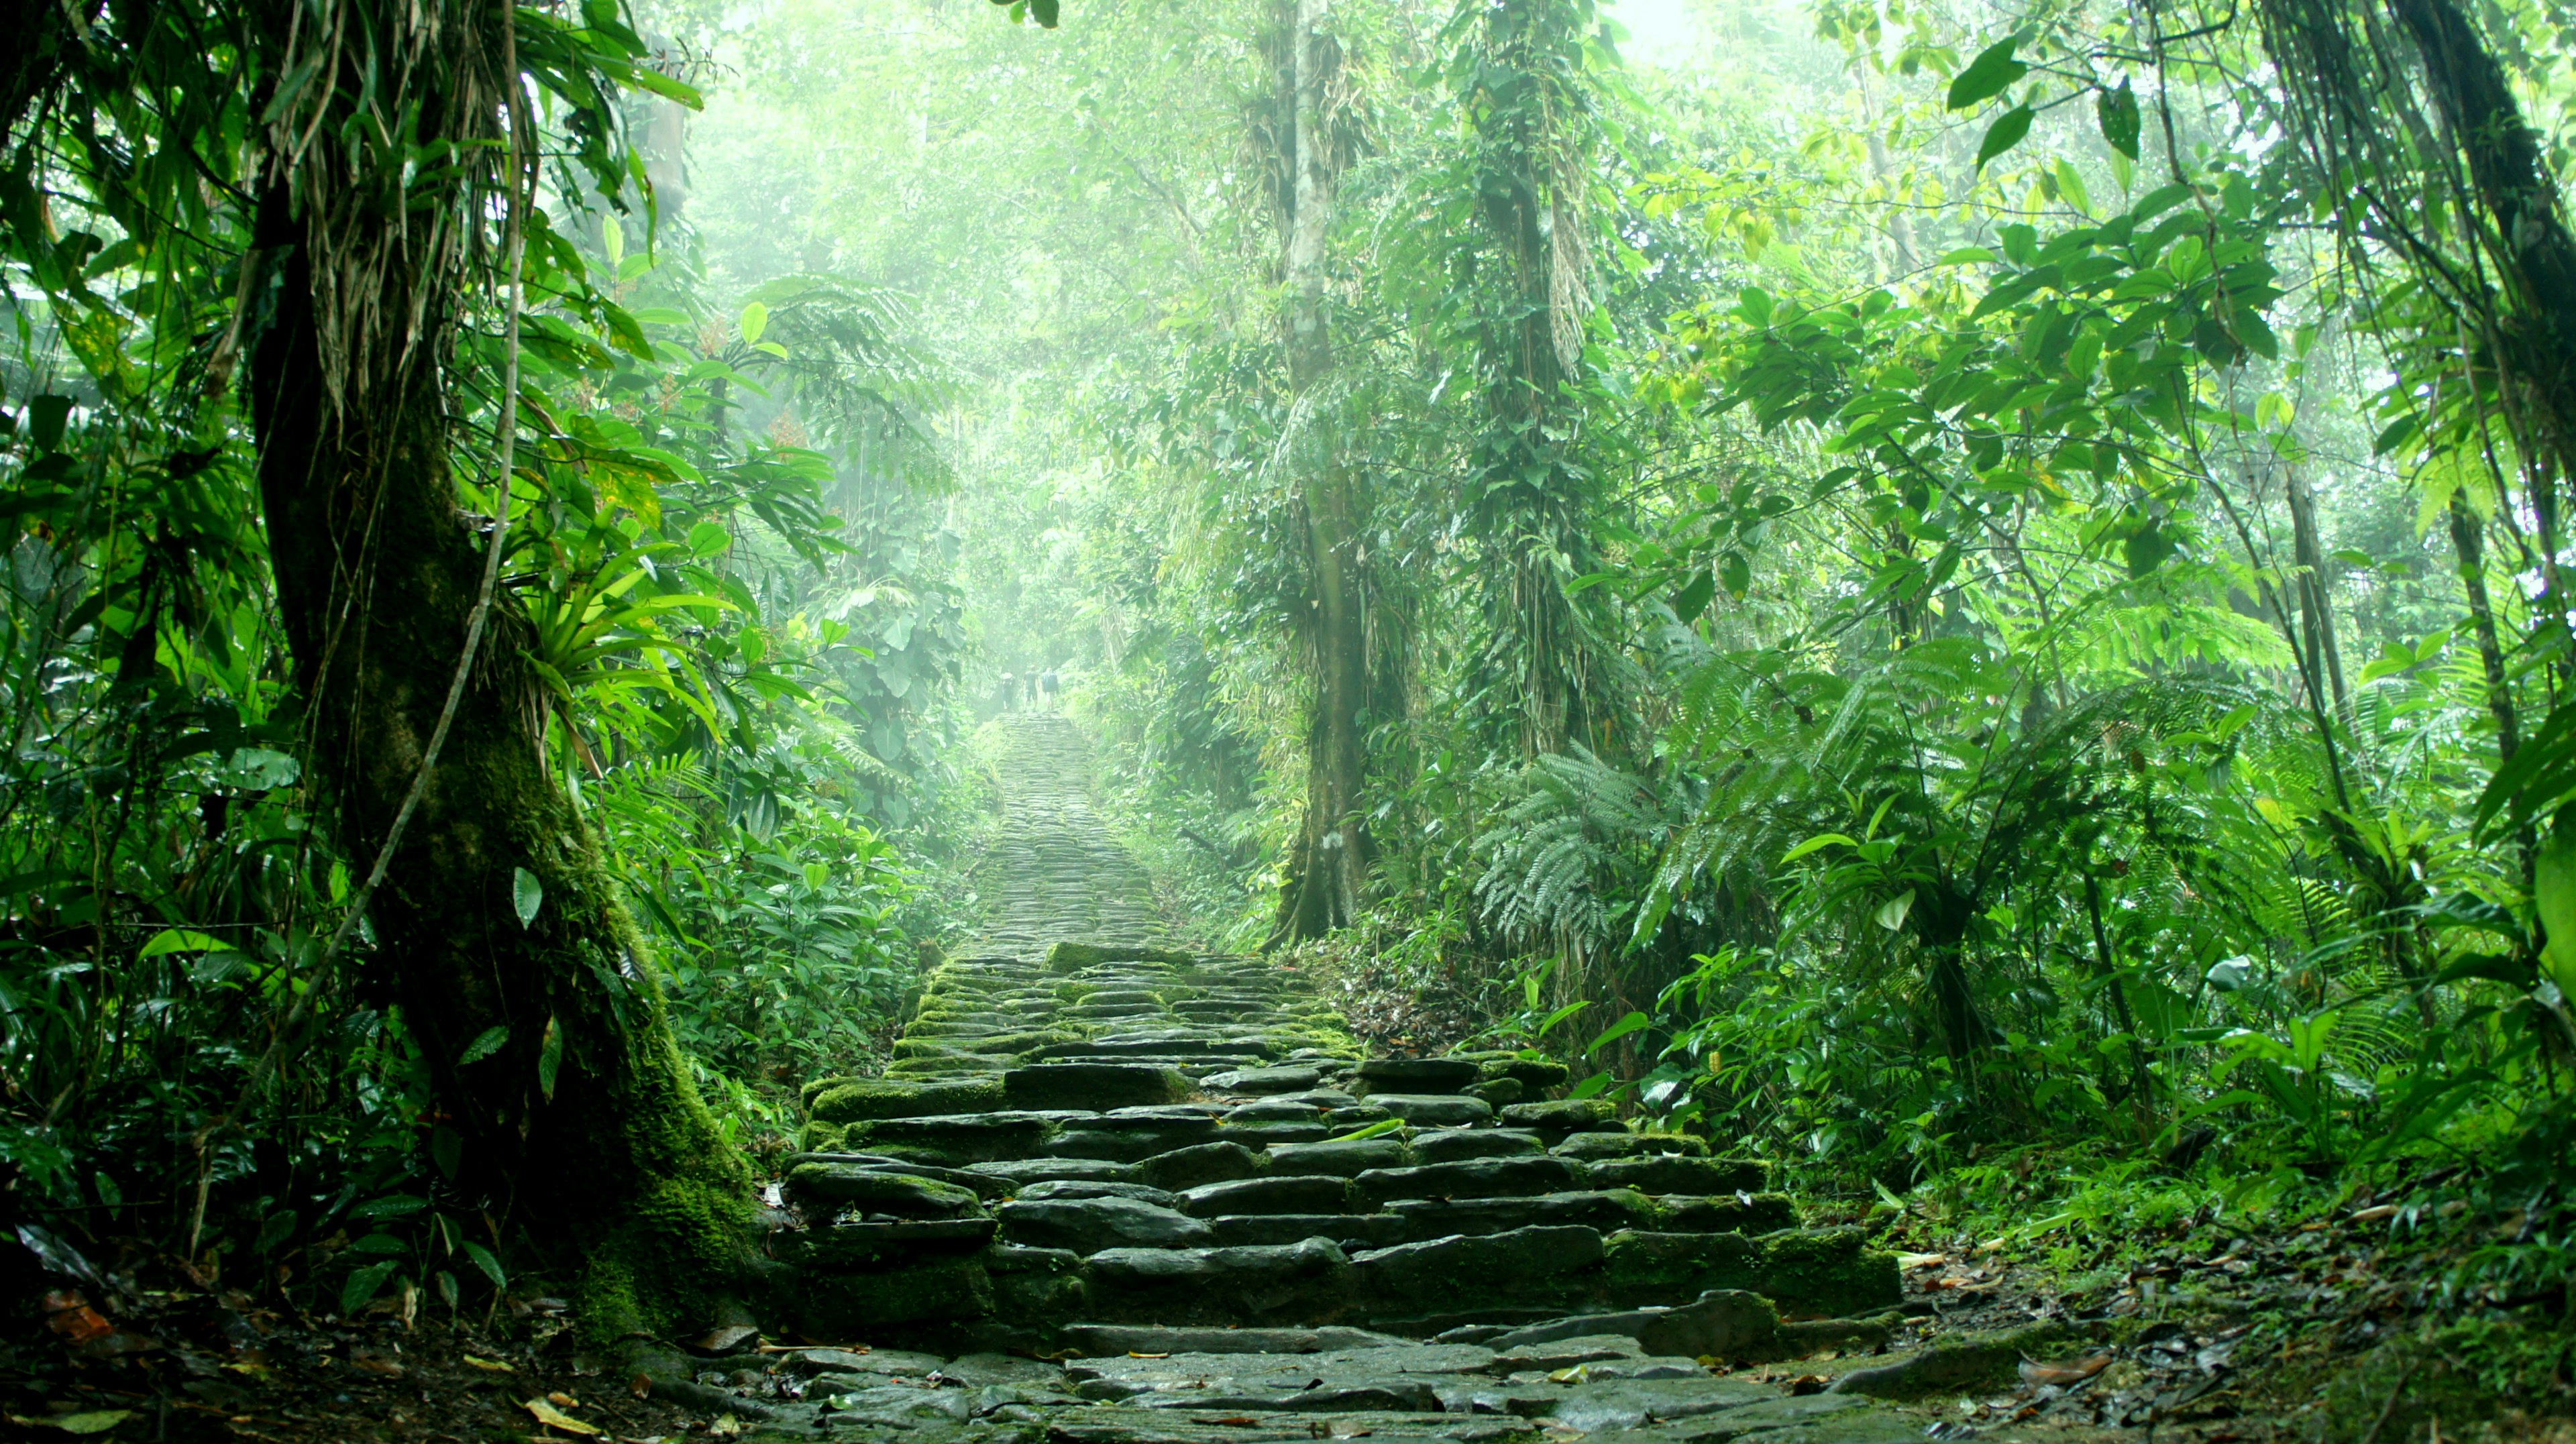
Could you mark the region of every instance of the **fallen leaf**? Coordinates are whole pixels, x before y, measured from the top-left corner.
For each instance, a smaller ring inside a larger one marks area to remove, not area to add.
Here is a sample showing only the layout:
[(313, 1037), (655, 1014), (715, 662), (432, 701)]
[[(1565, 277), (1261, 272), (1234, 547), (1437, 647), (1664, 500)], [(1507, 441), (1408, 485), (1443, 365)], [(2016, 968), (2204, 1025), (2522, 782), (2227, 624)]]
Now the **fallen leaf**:
[(1830, 1386), (1831, 1380), (1819, 1374), (1810, 1373), (1796, 1376), (1786, 1381), (1787, 1392), (1793, 1396), (1804, 1396), (1822, 1393)]
[(2024, 1360), (2019, 1366), (2020, 1377), (2027, 1384), (2035, 1386), (2057, 1385), (2062, 1386), (2078, 1383), (2091, 1378), (2111, 1363), (2109, 1354), (2098, 1354), (2071, 1364), (2042, 1364)]
[(10, 1422), (23, 1426), (48, 1427), (76, 1436), (87, 1436), (105, 1434), (134, 1415), (133, 1410), (103, 1410), (61, 1415), (43, 1419), (25, 1418), (13, 1415), (8, 1416)]
[(1160, 1359), (1172, 1357), (1168, 1352), (1156, 1353), (1148, 1353), (1131, 1351), (1127, 1357), (1143, 1359)]
[(1195, 1423), (1212, 1426), (1239, 1427), (1257, 1427), (1260, 1421), (1256, 1418), (1243, 1415), (1230, 1415), (1218, 1417), (1193, 1419)]
[(403, 1366), (388, 1355), (371, 1350), (360, 1350), (352, 1353), (349, 1359), (350, 1367), (382, 1377), (391, 1378), (401, 1377), (404, 1372)]
[(1942, 1253), (1900, 1253), (1897, 1257), (1900, 1268), (1908, 1271), (1939, 1266), (1949, 1261), (1949, 1255)]
[(576, 1435), (599, 1436), (604, 1432), (592, 1425), (569, 1416), (544, 1399), (529, 1399), (523, 1405), (542, 1425)]
[(2382, 1204), (2360, 1210), (2350, 1215), (2349, 1221), (2356, 1224), (2368, 1224), (2394, 1217), (2399, 1211), (2398, 1206), (2391, 1204)]
[(736, 1416), (727, 1414), (714, 1421), (709, 1427), (709, 1434), (716, 1437), (732, 1437), (742, 1433), (745, 1427)]
[(565, 1409), (576, 1409), (582, 1406), (576, 1398), (564, 1392), (550, 1392), (546, 1397), (551, 1402)]
[(653, 1390), (652, 1380), (646, 1372), (638, 1371), (630, 1378), (628, 1386), (630, 1394), (637, 1399), (649, 1398)]
[(468, 1354), (462, 1356), (464, 1364), (482, 1371), (506, 1373), (515, 1371), (513, 1366), (505, 1362), (482, 1358)]
[(47, 1323), (49, 1328), (75, 1346), (87, 1344), (113, 1334), (114, 1326), (77, 1295), (68, 1296), (77, 1302), (49, 1313)]

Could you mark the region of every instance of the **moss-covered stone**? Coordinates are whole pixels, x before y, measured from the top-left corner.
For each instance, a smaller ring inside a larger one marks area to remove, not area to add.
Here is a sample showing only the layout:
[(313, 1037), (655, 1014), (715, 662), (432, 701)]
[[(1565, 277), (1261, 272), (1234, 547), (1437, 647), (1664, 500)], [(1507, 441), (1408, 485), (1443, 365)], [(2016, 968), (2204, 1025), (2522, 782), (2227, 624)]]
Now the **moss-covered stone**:
[(885, 1070), (888, 1077), (923, 1077), (998, 1076), (1006, 1061), (982, 1056), (956, 1053), (937, 1053), (927, 1055), (897, 1056)]
[(975, 1218), (984, 1215), (977, 1192), (949, 1183), (860, 1164), (817, 1161), (798, 1164), (788, 1172), (784, 1185), (790, 1194), (811, 1205), (860, 1208), (865, 1211), (909, 1218)]
[(1000, 1082), (987, 1079), (961, 1079), (956, 1081), (924, 1082), (873, 1080), (853, 1082), (816, 1094), (809, 1107), (815, 1120), (839, 1123), (986, 1111), (1004, 1106), (1004, 1090)]
[(870, 1081), (862, 1075), (835, 1075), (811, 1080), (802, 1085), (799, 1096), (800, 1107), (810, 1114), (815, 1099), (822, 1093), (843, 1086)]
[(1527, 1129), (1553, 1141), (1581, 1132), (1620, 1130), (1615, 1107), (1608, 1099), (1560, 1100), (1513, 1104), (1501, 1110), (1504, 1126)]
[(1733, 1289), (1761, 1292), (1762, 1249), (1746, 1235), (1629, 1231), (1612, 1234), (1604, 1243), (1604, 1282), (1608, 1302), (1623, 1308), (1673, 1304), (1689, 1300), (1708, 1290)]
[(1194, 956), (1186, 951), (1129, 944), (1097, 944), (1061, 941), (1053, 945), (1046, 956), (1045, 965), (1050, 971), (1066, 971), (1115, 962), (1145, 962), (1186, 965), (1193, 961)]
[(1856, 1228), (1779, 1231), (1762, 1237), (1762, 1270), (1756, 1289), (1780, 1304), (1785, 1314), (1794, 1317), (1843, 1317), (1867, 1314), (1897, 1307), (1902, 1301), (1900, 1274), (1894, 1253), (1869, 1247), (1864, 1233)]
[(836, 1271), (875, 1270), (942, 1257), (972, 1255), (987, 1247), (999, 1225), (985, 1217), (876, 1223), (848, 1223), (782, 1231), (769, 1241), (771, 1256), (794, 1268)]
[(1579, 1132), (1565, 1138), (1551, 1150), (1561, 1156), (1585, 1160), (1592, 1160), (1657, 1155), (1704, 1157), (1709, 1151), (1706, 1139), (1687, 1134), (1649, 1131), (1632, 1132), (1622, 1130)]
[(1192, 1097), (1199, 1091), (1187, 1075), (1166, 1066), (1089, 1063), (1053, 1063), (1010, 1070), (1001, 1078), (1001, 1094), (1011, 1108), (1036, 1110), (1057, 1109), (1106, 1109), (1178, 1103)]
[(1144, 1182), (1167, 1191), (1178, 1192), (1206, 1184), (1256, 1176), (1270, 1167), (1270, 1158), (1233, 1142), (1212, 1142), (1185, 1147), (1143, 1159), (1135, 1165), (1138, 1177)]
[(1082, 1041), (1082, 1035), (1064, 1028), (965, 1038), (907, 1037), (896, 1042), (892, 1050), (896, 1057), (978, 1055), (988, 1058), (1015, 1056), (1048, 1046)]
[(1089, 1299), (1080, 1256), (1065, 1250), (1004, 1245), (991, 1250), (983, 1258), (994, 1287), (997, 1318), (1019, 1330), (1048, 1331), (1087, 1314)]
[(1795, 1202), (1785, 1194), (1769, 1193), (1759, 1195), (1667, 1196), (1659, 1200), (1659, 1228), (1673, 1232), (1768, 1234), (1797, 1227), (1799, 1221)]
[(2539, 1418), (2565, 1417), (2576, 1410), (2576, 1392), (2564, 1382), (2576, 1376), (2576, 1330), (2495, 1319), (2458, 1324), (2390, 1338), (2327, 1380), (2319, 1401), (2320, 1444), (2422, 1444), (2438, 1425), (2439, 1437), (2467, 1439), (2511, 1408)]
[(894, 1326), (979, 1319), (992, 1315), (996, 1300), (991, 1278), (980, 1261), (970, 1258), (945, 1260), (889, 1270), (847, 1272), (814, 1268), (792, 1270), (780, 1289), (796, 1330), (814, 1338), (861, 1339)]
[(1832, 1385), (1832, 1392), (1888, 1399), (1914, 1399), (1937, 1393), (1974, 1392), (2011, 1386), (2023, 1358), (2042, 1355), (2074, 1336), (2068, 1325), (2052, 1321), (2011, 1329), (1944, 1339), (1903, 1358), (1850, 1373)]
[(1526, 1227), (1480, 1237), (1449, 1237), (1365, 1253), (1354, 1260), (1374, 1317), (1381, 1319), (1442, 1316), (1508, 1305), (1551, 1304), (1571, 1301), (1591, 1293), (1604, 1258), (1602, 1236), (1587, 1227)]

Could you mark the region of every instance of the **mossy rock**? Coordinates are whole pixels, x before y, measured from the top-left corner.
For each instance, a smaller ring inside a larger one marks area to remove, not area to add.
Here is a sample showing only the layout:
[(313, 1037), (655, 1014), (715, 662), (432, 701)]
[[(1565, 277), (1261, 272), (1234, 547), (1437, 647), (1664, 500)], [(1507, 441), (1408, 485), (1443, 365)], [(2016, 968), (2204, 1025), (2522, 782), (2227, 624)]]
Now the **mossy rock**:
[(977, 1191), (942, 1181), (856, 1163), (813, 1161), (798, 1164), (787, 1173), (785, 1188), (792, 1195), (809, 1204), (858, 1208), (864, 1211), (918, 1219), (977, 1219), (985, 1214)]
[(773, 1257), (793, 1268), (839, 1272), (870, 1271), (922, 1263), (934, 1258), (972, 1255), (987, 1248), (998, 1226), (988, 1218), (940, 1220), (916, 1220), (894, 1223), (860, 1223), (782, 1230), (768, 1244)]
[(933, 1055), (896, 1057), (886, 1069), (886, 1077), (952, 1077), (975, 1076), (998, 1077), (1004, 1066), (1004, 1061), (976, 1055), (948, 1053)]
[(1577, 1226), (1529, 1226), (1483, 1236), (1452, 1236), (1366, 1253), (1355, 1260), (1375, 1317), (1382, 1319), (1423, 1316), (1439, 1317), (1508, 1305), (1569, 1304), (1593, 1291), (1604, 1256), (1602, 1236), (1594, 1229)]
[(1853, 1317), (1898, 1307), (1902, 1301), (1900, 1273), (1894, 1253), (1868, 1247), (1866, 1235), (1857, 1227), (1807, 1230), (1785, 1230), (1761, 1236), (1762, 1270), (1756, 1289), (1781, 1305), (1785, 1314), (1794, 1317)]
[(1741, 1290), (1766, 1293), (1757, 1287), (1763, 1275), (1761, 1248), (1749, 1235), (1626, 1231), (1612, 1234), (1603, 1245), (1605, 1285), (1609, 1303), (1620, 1308), (1679, 1304), (1710, 1290)]
[(985, 1060), (985, 1066), (991, 1066), (992, 1059), (1013, 1057), (1047, 1046), (1082, 1041), (1082, 1034), (1066, 1029), (1053, 1029), (965, 1038), (902, 1038), (891, 1049), (897, 1058), (923, 1056), (973, 1056)]
[(2436, 1424), (2443, 1438), (2473, 1438), (2481, 1425), (2500, 1418), (2509, 1407), (2535, 1417), (2563, 1417), (2576, 1410), (2576, 1392), (2563, 1381), (2576, 1376), (2576, 1331), (2499, 1320), (2462, 1323), (2388, 1339), (2326, 1382), (2319, 1404), (2321, 1444), (2357, 1444), (2369, 1438), (2380, 1444), (2423, 1444)]
[(852, 1084), (870, 1081), (865, 1075), (834, 1075), (811, 1080), (802, 1085), (799, 1096), (800, 1107), (810, 1114), (816, 1097), (828, 1090)]
[(1769, 1193), (1745, 1196), (1664, 1196), (1657, 1201), (1662, 1228), (1675, 1232), (1767, 1234), (1796, 1228), (1799, 1220), (1795, 1201), (1785, 1194)]
[(828, 1153), (845, 1151), (844, 1142), (847, 1132), (847, 1125), (810, 1121), (799, 1127), (794, 1139), (799, 1152)]
[(1004, 1106), (1004, 1088), (998, 1079), (966, 1079), (940, 1082), (856, 1081), (815, 1095), (809, 1106), (814, 1119), (832, 1123), (990, 1111)]
[(1019, 1329), (1049, 1330), (1086, 1315), (1090, 1305), (1081, 1257), (1069, 1251), (1004, 1245), (990, 1250), (983, 1259), (994, 1286), (997, 1316)]
[(1131, 944), (1095, 944), (1061, 941), (1051, 947), (1045, 958), (1045, 966), (1052, 971), (1065, 971), (1115, 962), (1147, 962), (1186, 965), (1195, 959), (1188, 951)]
[(846, 1273), (814, 1269), (792, 1270), (780, 1289), (798, 1332), (811, 1337), (831, 1339), (864, 1338), (896, 1326), (988, 1318), (995, 1310), (995, 1291), (989, 1274), (979, 1261), (970, 1258), (938, 1261), (889, 1271)]
[(1197, 1095), (1197, 1087), (1186, 1074), (1166, 1066), (1075, 1062), (1044, 1064), (1011, 1070), (1002, 1076), (998, 1090), (1010, 1108), (1034, 1110), (1067, 1109), (1105, 1109), (1178, 1103)]
[(2043, 1355), (2075, 1338), (2078, 1332), (2066, 1323), (2051, 1321), (2010, 1329), (1943, 1339), (1904, 1358), (1852, 1372), (1832, 1385), (1832, 1392), (1886, 1399), (1915, 1399), (1934, 1394), (1975, 1393), (2009, 1387), (2016, 1382), (2019, 1364), (2026, 1358)]
[(1502, 1109), (1503, 1126), (1532, 1130), (1550, 1139), (1560, 1139), (1576, 1133), (1600, 1131), (1625, 1131), (1618, 1122), (1615, 1106), (1610, 1100), (1596, 1098), (1579, 1100), (1561, 1100), (1513, 1104)]
[(1704, 1157), (1709, 1151), (1707, 1140), (1693, 1135), (1665, 1132), (1592, 1131), (1576, 1133), (1566, 1138), (1551, 1150), (1559, 1155), (1586, 1161), (1647, 1155), (1670, 1155)]

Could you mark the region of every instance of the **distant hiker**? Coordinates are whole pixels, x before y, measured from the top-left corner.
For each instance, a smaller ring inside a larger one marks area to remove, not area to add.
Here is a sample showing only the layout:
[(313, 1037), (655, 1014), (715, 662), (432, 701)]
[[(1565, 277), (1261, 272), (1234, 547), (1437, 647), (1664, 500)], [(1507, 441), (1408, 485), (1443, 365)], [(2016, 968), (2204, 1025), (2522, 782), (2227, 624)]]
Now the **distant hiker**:
[(1014, 710), (1018, 695), (1017, 679), (1011, 672), (1003, 672), (1000, 677), (1000, 693), (1001, 707), (1004, 712)]
[(1060, 688), (1059, 679), (1056, 672), (1049, 670), (1040, 674), (1038, 678), (1038, 688), (1047, 707), (1053, 709)]

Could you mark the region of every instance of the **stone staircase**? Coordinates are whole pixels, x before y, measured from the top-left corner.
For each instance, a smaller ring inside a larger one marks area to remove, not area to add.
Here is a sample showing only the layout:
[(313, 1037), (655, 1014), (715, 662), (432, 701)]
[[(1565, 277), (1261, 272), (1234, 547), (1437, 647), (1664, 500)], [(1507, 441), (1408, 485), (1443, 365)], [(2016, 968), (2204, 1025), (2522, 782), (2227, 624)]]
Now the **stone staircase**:
[(813, 1081), (800, 1152), (787, 1160), (771, 1249), (788, 1330), (823, 1345), (778, 1354), (801, 1428), (1103, 1444), (1378, 1437), (1478, 1440), (1633, 1431), (1708, 1444), (1761, 1432), (1781, 1444), (1871, 1444), (1921, 1436), (1921, 1423), (1852, 1393), (1797, 1393), (1721, 1373), (1723, 1366), (1886, 1337), (1900, 1295), (1896, 1261), (1850, 1229), (1808, 1229), (1755, 1162), (1712, 1156), (1702, 1138), (1631, 1130), (1602, 1101), (1563, 1099), (1564, 1067), (1516, 1053), (1371, 1059), (1297, 969), (1270, 959), (1201, 955), (1171, 947), (1152, 918), (1143, 877), (1090, 813), (1072, 728), (1043, 714), (1014, 720), (1008, 815), (980, 876), (994, 907), (985, 947), (936, 968), (883, 1076)]

